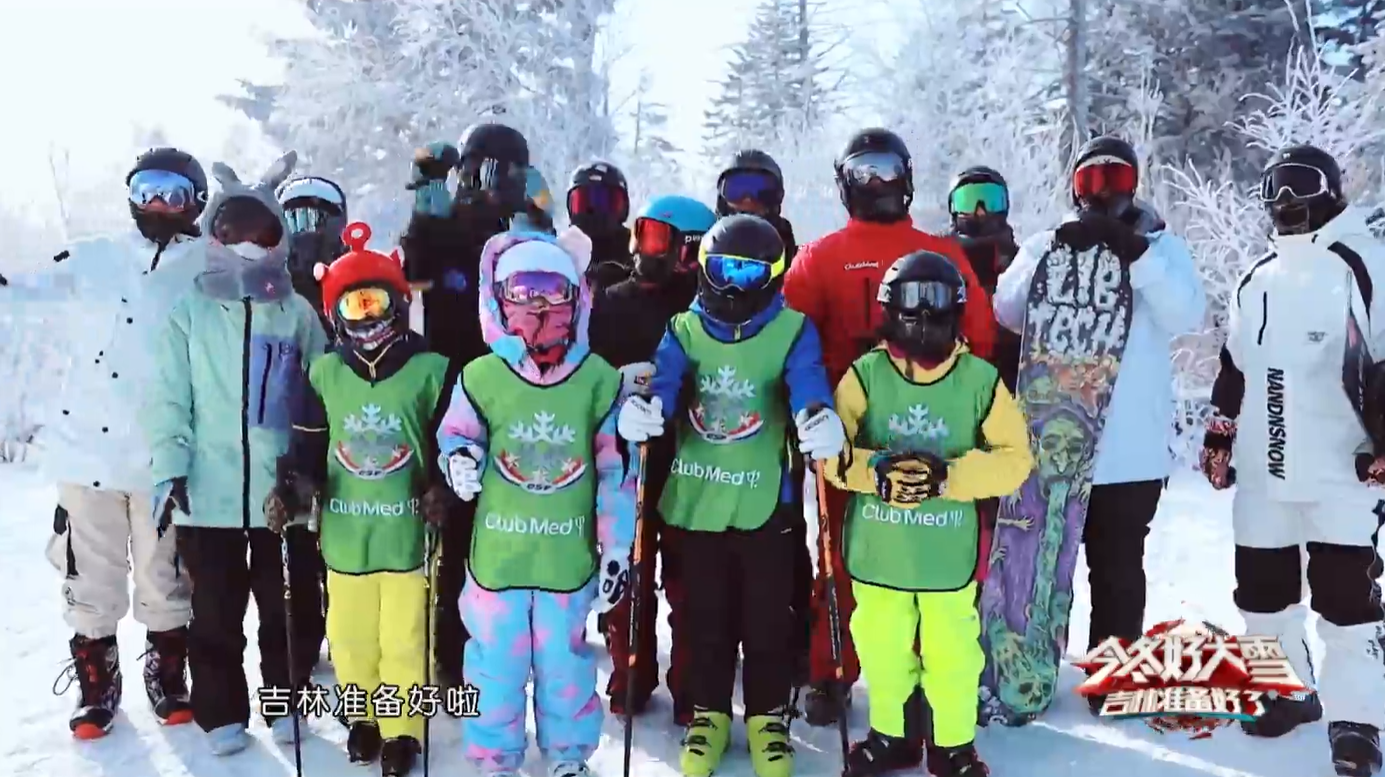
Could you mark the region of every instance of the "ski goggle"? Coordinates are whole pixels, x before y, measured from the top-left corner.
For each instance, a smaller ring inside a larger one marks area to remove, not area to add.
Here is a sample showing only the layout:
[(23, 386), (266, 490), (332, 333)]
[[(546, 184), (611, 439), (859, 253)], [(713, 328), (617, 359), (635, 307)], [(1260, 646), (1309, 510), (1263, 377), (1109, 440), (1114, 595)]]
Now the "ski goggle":
[(217, 211), (212, 221), (211, 236), (224, 245), (251, 243), (267, 249), (275, 248), (284, 239), (283, 225), (277, 215), (262, 203), (250, 197), (235, 197), (226, 201)]
[(702, 264), (709, 282), (717, 290), (732, 288), (748, 291), (755, 291), (766, 287), (775, 277), (783, 272), (784, 262), (782, 258), (774, 263), (754, 259), (723, 254), (707, 254), (702, 257)]
[(850, 157), (843, 161), (841, 171), (843, 176), (855, 183), (865, 185), (877, 180), (883, 183), (890, 183), (906, 179), (910, 173), (909, 164), (899, 155), (889, 152), (869, 152)]
[(965, 287), (958, 287), (939, 281), (898, 281), (893, 283), (880, 285), (876, 300), (887, 307), (913, 314), (950, 311), (964, 304), (966, 299)]
[(489, 158), (473, 158), (464, 159), (459, 168), (459, 184), (462, 188), (476, 191), (501, 192), (511, 188), (517, 183), (520, 191), (523, 191), (527, 183), (527, 171), (516, 167), (505, 161)]
[(348, 322), (358, 322), (388, 318), (392, 312), (393, 304), (392, 296), (387, 290), (376, 287), (364, 287), (351, 290), (342, 294), (336, 305), (336, 311), (339, 318)]
[(675, 248), (682, 248), (675, 245), (679, 238), (679, 232), (670, 224), (650, 218), (637, 218), (634, 223), (633, 236), (634, 249), (636, 253), (650, 257), (659, 257), (673, 252)]
[(570, 216), (580, 216), (591, 215), (623, 217), (628, 211), (628, 194), (618, 187), (600, 184), (584, 184), (569, 190), (567, 197), (567, 208)]
[(1281, 200), (1287, 192), (1289, 199), (1307, 199), (1326, 194), (1331, 190), (1326, 174), (1318, 168), (1298, 163), (1284, 163), (1271, 168), (1261, 181), (1260, 200), (1265, 203), (1272, 203)]
[(745, 200), (768, 205), (778, 198), (780, 183), (772, 174), (758, 170), (733, 170), (724, 175), (719, 184), (719, 195), (728, 203), (739, 203)]
[(331, 207), (328, 202), (318, 204), (309, 204), (286, 207), (284, 211), (290, 234), (315, 233), (329, 231), (334, 221), (340, 221), (341, 212)]
[(162, 170), (142, 170), (132, 176), (128, 185), (129, 199), (132, 204), (141, 209), (177, 212), (192, 208), (197, 201), (196, 187), (191, 180), (179, 174)]
[(556, 273), (532, 271), (525, 271), (512, 274), (498, 285), (501, 298), (508, 303), (526, 305), (541, 302), (552, 307), (575, 301), (577, 294), (577, 287), (566, 278)]
[(1079, 167), (1073, 174), (1073, 192), (1080, 200), (1107, 195), (1134, 195), (1138, 185), (1138, 178), (1136, 168), (1123, 161), (1101, 161)]
[(991, 214), (1007, 213), (1009, 209), (1008, 191), (1004, 185), (990, 182), (964, 183), (951, 192), (949, 199), (950, 212), (954, 215), (975, 215), (979, 209), (984, 209), (984, 213)]

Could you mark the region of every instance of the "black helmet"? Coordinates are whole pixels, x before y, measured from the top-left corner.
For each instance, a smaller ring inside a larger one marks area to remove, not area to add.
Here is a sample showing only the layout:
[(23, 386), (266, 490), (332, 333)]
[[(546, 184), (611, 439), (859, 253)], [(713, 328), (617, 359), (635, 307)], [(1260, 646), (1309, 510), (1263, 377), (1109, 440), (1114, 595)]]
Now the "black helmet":
[[(785, 193), (782, 170), (776, 161), (766, 152), (756, 149), (745, 149), (736, 152), (720, 174), (717, 181), (717, 199), (716, 208), (718, 216), (727, 216), (736, 213), (726, 197), (727, 180), (736, 172), (752, 172), (761, 173), (769, 177), (772, 183), (771, 188), (755, 197), (763, 204), (769, 213), (777, 215), (780, 211)], [(732, 198), (738, 201), (744, 198)]]
[(953, 191), (964, 184), (973, 183), (994, 183), (1008, 188), (1008, 184), (1004, 177), (996, 170), (987, 166), (972, 166), (955, 175), (949, 184), (949, 191)]
[(609, 162), (596, 160), (576, 168), (570, 178), (566, 204), (570, 221), (590, 235), (605, 235), (616, 231), (629, 217), (630, 204), (627, 180), (621, 170)]
[(1088, 206), (1093, 205), (1105, 210), (1112, 216), (1119, 216), (1133, 203), (1133, 194), (1138, 185), (1140, 171), (1138, 154), (1130, 143), (1118, 137), (1110, 135), (1102, 135), (1087, 141), (1079, 150), (1074, 162), (1069, 182), (1072, 205), (1079, 208), (1085, 204), (1078, 192), (1078, 173), (1081, 169), (1104, 159), (1125, 164), (1132, 168), (1133, 176), (1129, 196), (1121, 196), (1106, 202), (1088, 202)]
[[(977, 237), (999, 234), (1005, 230), (1010, 207), (1008, 183), (998, 171), (986, 166), (972, 166), (954, 176), (949, 185), (947, 204), (953, 227), (960, 236)], [(975, 187), (959, 194), (959, 188), (973, 184), (990, 184), (990, 187)], [(984, 207), (984, 215), (977, 215), (978, 207)]]
[(882, 128), (867, 128), (857, 132), (848, 141), (834, 163), (835, 175), (841, 201), (852, 217), (866, 221), (893, 222), (907, 218), (914, 194), (912, 158), (904, 141), (897, 134)]
[(138, 156), (134, 165), (127, 174), (125, 182), (128, 185), (137, 173), (148, 170), (159, 170), (177, 174), (189, 180), (194, 185), (195, 210), (194, 217), (200, 214), (208, 200), (208, 183), (204, 170), (196, 158), (186, 152), (170, 147), (159, 147), (147, 150)]
[(459, 141), (460, 154), (463, 160), (469, 157), (478, 158), (487, 158), (509, 163), (520, 168), (528, 168), (530, 161), (527, 139), (517, 130), (504, 124), (492, 123), (478, 123), (467, 128)]
[(1269, 211), (1277, 233), (1282, 235), (1311, 233), (1320, 229), (1344, 210), (1346, 203), (1340, 166), (1332, 155), (1317, 147), (1305, 144), (1286, 147), (1275, 154), (1262, 174), (1260, 198)]
[(966, 281), (956, 265), (944, 255), (932, 251), (923, 250), (911, 253), (894, 262), (883, 277), (877, 293), (877, 300), (884, 308), (885, 322), (880, 336), (912, 356), (932, 361), (941, 361), (951, 354), (961, 333), (961, 318), (966, 299)]
[(762, 218), (747, 214), (736, 214), (720, 218), (702, 238), (699, 253), (699, 299), (710, 317), (727, 324), (743, 324), (767, 307), (779, 291), (787, 262), (783, 240), (772, 224)]
[[(192, 155), (172, 147), (151, 148), (138, 156), (125, 181), (130, 190), (130, 213), (140, 233), (149, 240), (160, 245), (165, 245), (179, 235), (195, 236), (201, 234), (197, 222), (208, 202), (208, 182), (202, 166)], [(135, 180), (137, 175), (148, 171), (161, 171), (182, 177), (192, 184), (192, 192), (186, 192), (186, 184), (180, 182)], [(179, 210), (159, 210), (151, 207), (157, 198)], [(177, 202), (179, 197), (191, 195), (191, 202), (184, 205)]]
[[(525, 194), (529, 161), (529, 151), (527, 141), (519, 131), (506, 125), (494, 123), (479, 123), (467, 128), (459, 142), (460, 152), (458, 193), (457, 200), (464, 203), (490, 199), (498, 209), (497, 216), (509, 218), (525, 209)], [(499, 165), (488, 165), (486, 160), (494, 160)], [(481, 192), (488, 192), (490, 197), (478, 197)]]

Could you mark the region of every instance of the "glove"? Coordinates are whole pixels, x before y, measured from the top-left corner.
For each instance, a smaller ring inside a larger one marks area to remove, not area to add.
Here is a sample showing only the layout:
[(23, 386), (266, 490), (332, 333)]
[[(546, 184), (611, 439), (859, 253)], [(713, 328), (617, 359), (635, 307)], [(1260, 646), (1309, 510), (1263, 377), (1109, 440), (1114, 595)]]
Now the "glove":
[(649, 399), (636, 395), (628, 398), (622, 405), (617, 418), (618, 433), (624, 439), (630, 442), (640, 443), (663, 434), (663, 425), (662, 400), (657, 396)]
[[(453, 492), (445, 486), (435, 483), (426, 490), (421, 501), (424, 520), (429, 524), (439, 528), (445, 524), (455, 499)], [(476, 488), (479, 492), (479, 481)]]
[(1106, 245), (1123, 263), (1128, 265), (1139, 259), (1148, 248), (1149, 241), (1120, 219), (1092, 211), (1083, 211), (1078, 214), (1077, 220), (1064, 223), (1056, 230), (1055, 237), (1062, 243), (1078, 251), (1086, 251), (1098, 244)]
[(845, 431), (842, 422), (835, 412), (829, 408), (821, 408), (811, 415), (807, 409), (801, 410), (795, 415), (795, 423), (799, 440), (799, 451), (805, 455), (816, 460), (832, 460), (842, 453), (845, 443)]
[(478, 466), (483, 453), (475, 446), (467, 446), (467, 448), (455, 451), (447, 456), (447, 475), (448, 485), (459, 498), (467, 502), (474, 500), (481, 490), (480, 476)]
[(469, 278), (465, 272), (460, 270), (451, 269), (444, 272), (442, 278), (442, 287), (447, 290), (456, 293), (461, 293), (465, 292), (470, 284)]
[(648, 399), (651, 395), (651, 383), (655, 368), (652, 362), (636, 362), (620, 368), (622, 380), (621, 397), (628, 397), (637, 395)]
[(1214, 489), (1223, 490), (1236, 483), (1236, 471), (1230, 464), (1231, 453), (1237, 429), (1235, 420), (1216, 415), (1208, 422), (1200, 457), (1200, 466), (1203, 473)]
[(937, 498), (943, 495), (947, 479), (947, 463), (936, 455), (926, 452), (916, 452), (900, 453), (886, 452), (876, 456), (872, 464), (875, 475), (877, 495), (885, 502), (906, 507), (917, 506), (927, 499)]
[(173, 512), (175, 508), (190, 518), (190, 506), (187, 490), (187, 478), (180, 476), (162, 482), (156, 485), (153, 498), (151, 519), (157, 529), (157, 536), (161, 539), (173, 520)]
[(607, 613), (616, 607), (624, 596), (629, 585), (629, 576), (630, 568), (628, 552), (618, 552), (608, 551), (603, 553), (600, 562), (599, 588), (593, 606), (598, 615)]
[(295, 516), (302, 514), (310, 509), (317, 493), (308, 479), (290, 471), (277, 475), (275, 483), (265, 501), (264, 512), (269, 528), (280, 534)]
[(460, 163), (460, 153), (457, 148), (449, 143), (439, 141), (415, 150), (411, 181), (406, 188), (415, 192), (414, 212), (434, 217), (447, 217), (453, 209), (453, 198), (447, 187), (447, 176)]

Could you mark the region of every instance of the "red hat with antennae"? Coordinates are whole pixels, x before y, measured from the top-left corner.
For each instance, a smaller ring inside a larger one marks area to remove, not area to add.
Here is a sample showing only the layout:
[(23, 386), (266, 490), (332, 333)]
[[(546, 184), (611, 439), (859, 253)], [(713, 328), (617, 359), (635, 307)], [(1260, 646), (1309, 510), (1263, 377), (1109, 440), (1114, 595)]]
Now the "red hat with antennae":
[(370, 227), (363, 222), (352, 222), (343, 231), (343, 241), (349, 251), (328, 265), (319, 262), (314, 268), (314, 276), (322, 286), (324, 312), (330, 316), (337, 302), (343, 293), (352, 288), (376, 284), (395, 290), (406, 302), (411, 300), (410, 287), (403, 270), (402, 262), (397, 249), (388, 255), (367, 249), (366, 245), (372, 234)]

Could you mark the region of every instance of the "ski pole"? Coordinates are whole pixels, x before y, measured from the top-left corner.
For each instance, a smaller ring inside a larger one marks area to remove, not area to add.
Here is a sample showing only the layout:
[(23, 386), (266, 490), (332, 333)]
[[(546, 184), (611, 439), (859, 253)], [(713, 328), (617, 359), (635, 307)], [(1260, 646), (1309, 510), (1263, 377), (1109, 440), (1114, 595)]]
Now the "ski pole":
[(820, 554), (825, 576), (828, 605), (831, 652), (837, 687), (842, 694), (838, 701), (839, 707), (838, 726), (842, 759), (842, 773), (845, 777), (849, 745), (846, 697), (851, 688), (845, 687), (839, 605), (832, 554), (832, 540), (828, 516), (826, 480), (823, 475), (823, 462), (813, 462), (813, 469), (816, 485)]
[(293, 728), (293, 740), (296, 777), (303, 777), (303, 770), (301, 740), (301, 729), (296, 696), (300, 691), (296, 669), (291, 570), (291, 557), (287, 525), (280, 529), (281, 541), (281, 556), (283, 580), (283, 603), (286, 623), (287, 667), (293, 694), (290, 699)]
[[(433, 579), (435, 556), (437, 545), (437, 528), (426, 524), (424, 538), (424, 563), (425, 567), (424, 584), (425, 588), (424, 607), (424, 693), (432, 686), (432, 637)], [(425, 707), (424, 714), (422, 747), (423, 777), (429, 777), (430, 728), (431, 717)]]
[(640, 601), (640, 587), (643, 583), (641, 574), (643, 535), (645, 528), (644, 512), (646, 472), (648, 442), (638, 443), (638, 449), (635, 509), (635, 528), (630, 577), (630, 614), (627, 632), (627, 669), (625, 698), (623, 777), (630, 777), (633, 745), (633, 713), (635, 694), (638, 636), (641, 612)]

